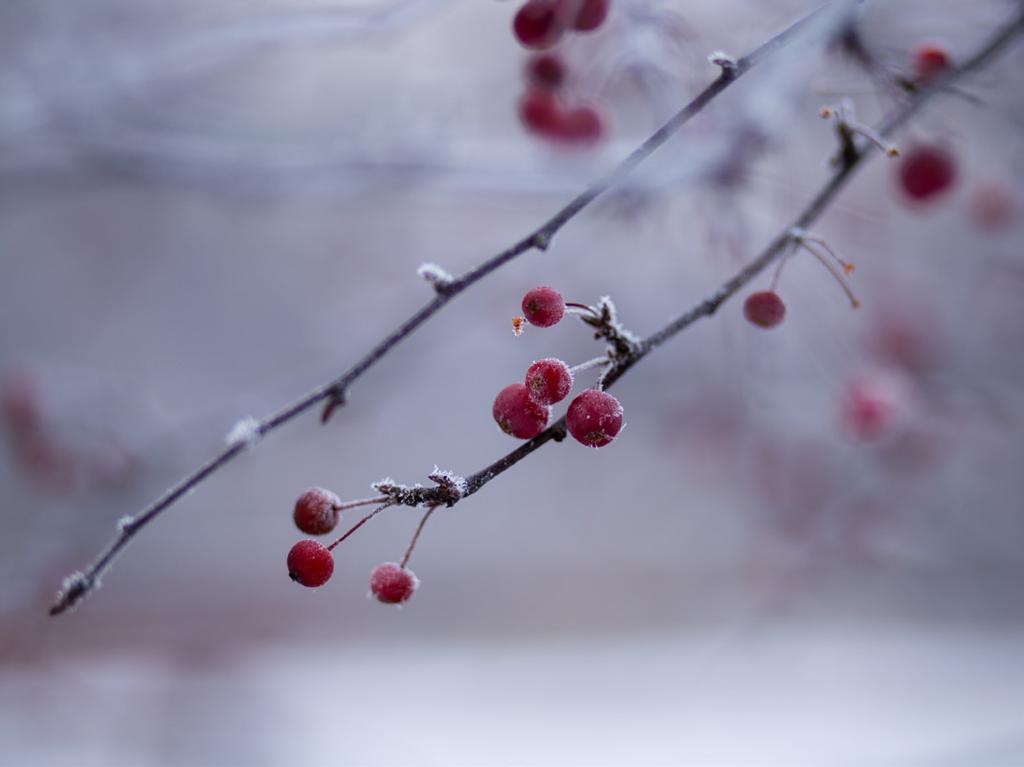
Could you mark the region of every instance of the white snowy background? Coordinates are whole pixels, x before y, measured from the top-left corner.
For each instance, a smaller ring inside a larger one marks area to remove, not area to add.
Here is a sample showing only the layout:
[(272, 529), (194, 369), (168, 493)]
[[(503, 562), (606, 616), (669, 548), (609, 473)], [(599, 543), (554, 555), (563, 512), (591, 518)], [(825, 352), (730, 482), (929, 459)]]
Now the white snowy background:
[[(785, 226), (827, 176), (833, 136), (817, 109), (849, 93), (863, 121), (875, 121), (895, 97), (835, 52), (804, 44), (736, 85), (622, 187), (567, 226), (546, 254), (528, 253), (457, 299), (352, 388), (350, 401), (325, 428), (311, 412), (268, 437), (143, 532), (80, 611), (51, 620), (45, 610), (63, 575), (87, 563), (129, 514), (217, 450), (239, 418), (263, 415), (341, 371), (431, 295), (416, 268), (430, 261), (458, 274), (517, 240), (623, 155), (716, 73), (704, 58), (716, 48), (740, 55), (812, 7), (796, 0), (619, 1), (607, 29), (566, 46), (576, 97), (599, 104), (612, 127), (596, 150), (559, 150), (525, 134), (515, 115), (525, 57), (508, 30), (516, 3), (487, 0), (168, 2), (5, 0), (0, 6), (0, 375), (8, 392), (27, 385), (65, 462), (24, 454), (7, 419), (0, 468), (0, 766), (184, 765), (1011, 765), (1024, 763), (1024, 433), (1024, 230), (1022, 44), (925, 111), (897, 142), (941, 141), (960, 168), (954, 190), (926, 210), (907, 207), (894, 185), (894, 162), (876, 156), (814, 230), (858, 266), (851, 279), (864, 306), (854, 313), (822, 267), (804, 256), (787, 265), (780, 288), (790, 312), (770, 334), (747, 325), (735, 300), (645, 361), (615, 387), (629, 426), (608, 449), (551, 444), (452, 510), (435, 513), (411, 562), (423, 586), (400, 611), (366, 599), (369, 569), (402, 553), (419, 513), (389, 509), (337, 550), (335, 577), (320, 591), (301, 590), (285, 576), (293, 499), (312, 484), (358, 499), (382, 476), (421, 483), (435, 464), (467, 475), (514, 447), (490, 419), (492, 396), (540, 356), (586, 361), (599, 347), (573, 322), (513, 339), (509, 323), (526, 288), (551, 283), (573, 301), (612, 295), (627, 326), (644, 335), (709, 293)], [(1015, 9), (1015, 2), (866, 2), (860, 30), (883, 68), (904, 75), (916, 44), (937, 39), (962, 58)], [(842, 429), (838, 415), (845, 386), (864, 377), (900, 381), (897, 419), (880, 442), (857, 443)], [(1017, 209), (1002, 228), (980, 227), (972, 213), (979, 187), (1003, 189)], [(894, 335), (909, 338), (911, 364), (886, 356)], [(746, 145), (763, 146), (726, 173)]]

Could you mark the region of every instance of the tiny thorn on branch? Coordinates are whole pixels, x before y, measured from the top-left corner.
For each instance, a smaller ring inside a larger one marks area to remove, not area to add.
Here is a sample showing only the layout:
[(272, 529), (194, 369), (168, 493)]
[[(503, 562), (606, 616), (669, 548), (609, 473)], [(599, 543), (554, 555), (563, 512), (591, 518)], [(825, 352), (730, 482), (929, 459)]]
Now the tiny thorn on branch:
[(340, 390), (333, 390), (327, 394), (328, 398), (322, 410), (320, 420), (322, 424), (326, 424), (333, 414), (336, 409), (345, 405), (347, 398), (345, 391), (342, 389)]

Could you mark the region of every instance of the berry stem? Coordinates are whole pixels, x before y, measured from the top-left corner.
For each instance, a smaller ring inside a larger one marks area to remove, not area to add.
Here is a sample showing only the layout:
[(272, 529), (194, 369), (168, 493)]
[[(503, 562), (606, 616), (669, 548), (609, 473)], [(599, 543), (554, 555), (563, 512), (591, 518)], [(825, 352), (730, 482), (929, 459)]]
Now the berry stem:
[(427, 522), (433, 513), (441, 504), (434, 504), (429, 506), (420, 521), (400, 562), (399, 566), (404, 570), (410, 558), (420, 536)]
[(566, 310), (572, 310), (566, 313), (577, 314), (582, 314), (584, 313), (596, 316), (598, 314), (593, 307), (585, 304), (573, 302), (565, 302)]
[(332, 505), (332, 509), (339, 512), (357, 508), (362, 506), (385, 503), (389, 500), (389, 496), (380, 496), (372, 498), (350, 501), (343, 502), (339, 504)]
[(569, 372), (573, 377), (580, 372), (597, 367), (608, 365), (613, 361), (606, 355), (603, 356), (597, 357), (569, 368)]
[(366, 515), (355, 524), (345, 533), (338, 539), (325, 548), (331, 551), (348, 538), (371, 519), (375, 516), (389, 507), (396, 504), (393, 499), (388, 499), (387, 501)]
[(844, 278), (828, 259), (822, 253), (817, 250), (817, 246), (812, 247), (812, 241), (802, 238), (797, 241), (805, 250), (813, 255), (829, 272), (842, 289), (851, 303), (851, 307), (855, 309), (860, 307), (860, 303), (849, 286)]

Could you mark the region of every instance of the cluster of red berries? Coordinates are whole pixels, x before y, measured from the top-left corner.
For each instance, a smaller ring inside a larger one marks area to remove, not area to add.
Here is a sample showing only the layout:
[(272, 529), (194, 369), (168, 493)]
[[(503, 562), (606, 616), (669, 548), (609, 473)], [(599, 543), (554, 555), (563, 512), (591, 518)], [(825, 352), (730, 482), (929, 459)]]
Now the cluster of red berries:
[[(531, 439), (539, 435), (547, 425), (550, 417), (550, 406), (559, 403), (569, 395), (573, 384), (573, 372), (566, 363), (556, 358), (549, 358), (534, 362), (527, 369), (524, 382), (511, 384), (500, 391), (494, 401), (492, 409), (493, 418), (505, 434), (521, 439)], [(623, 421), (623, 410), (618, 400), (606, 392), (595, 389), (587, 389), (572, 400), (566, 414), (568, 432), (582, 444), (596, 448), (609, 444), (621, 430)], [(566, 306), (561, 294), (549, 287), (541, 286), (528, 291), (521, 302), (525, 320), (535, 326), (545, 328), (556, 324), (565, 316)]]
[[(536, 54), (528, 60), (525, 71), (527, 88), (519, 103), (519, 116), (527, 130), (546, 139), (566, 143), (591, 144), (601, 139), (606, 131), (599, 111), (588, 105), (566, 106), (561, 97), (567, 74), (566, 64), (556, 53)], [(610, 0), (528, 0), (519, 10), (513, 20), (513, 31), (518, 41), (530, 50), (546, 50), (556, 45), (566, 31), (587, 32), (598, 29), (608, 17)]]
[[(937, 144), (922, 144), (905, 153), (898, 170), (898, 182), (904, 196), (911, 203), (920, 206), (938, 199), (954, 186), (959, 174), (955, 157), (948, 148)], [(983, 182), (975, 187), (971, 196), (969, 214), (980, 230), (992, 231), (1004, 228), (1012, 221), (1015, 211), (1013, 193), (997, 182)], [(946, 49), (939, 44), (928, 42), (920, 45), (913, 53), (911, 62), (914, 78), (911, 84), (915, 86), (927, 85), (951, 69), (953, 63)]]
[[(288, 573), (292, 580), (306, 587), (314, 588), (324, 585), (332, 576), (334, 569), (332, 550), (337, 543), (327, 546), (311, 539), (304, 539), (295, 544), (288, 553), (287, 560)], [(293, 517), (296, 525), (300, 530), (310, 535), (321, 535), (331, 532), (336, 526), (340, 518), (340, 511), (346, 507), (334, 493), (320, 488), (311, 488), (300, 495), (295, 504)], [(379, 565), (371, 572), (369, 584), (370, 591), (377, 600), (386, 604), (400, 604), (406, 602), (420, 585), (413, 572), (395, 563), (388, 562)]]
[(544, 50), (555, 46), (567, 31), (588, 32), (596, 30), (606, 21), (610, 8), (610, 0), (529, 0), (521, 6), (513, 20), (513, 31), (519, 42), (525, 47), (536, 50)]

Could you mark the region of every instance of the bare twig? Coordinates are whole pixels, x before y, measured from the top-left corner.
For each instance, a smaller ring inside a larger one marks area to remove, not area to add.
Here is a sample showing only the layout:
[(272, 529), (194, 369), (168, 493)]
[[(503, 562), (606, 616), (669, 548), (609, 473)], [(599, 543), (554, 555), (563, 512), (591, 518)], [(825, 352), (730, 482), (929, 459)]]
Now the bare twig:
[[(793, 222), (782, 230), (761, 253), (711, 295), (643, 340), (637, 350), (626, 358), (617, 358), (613, 367), (604, 378), (604, 388), (608, 388), (655, 349), (701, 318), (712, 316), (722, 304), (738, 292), (796, 243), (794, 238), (806, 230), (820, 217), (866, 159), (880, 148), (875, 142), (864, 139), (855, 143), (847, 162), (836, 170)], [(977, 69), (990, 61), (1024, 30), (1024, 11), (1020, 16), (999, 29), (978, 51), (957, 69), (936, 80), (929, 88), (918, 91), (912, 99), (888, 115), (875, 130), (880, 136), (888, 137), (920, 110), (930, 98), (939, 93), (949, 92), (949, 85), (964, 74)], [(463, 497), (470, 495), (547, 443), (563, 441), (567, 433), (565, 420), (563, 416), (536, 437), (466, 478), (466, 490)], [(429, 504), (436, 501), (432, 489), (427, 489), (419, 499), (419, 503)]]
[[(136, 514), (122, 519), (116, 536), (85, 572), (76, 572), (66, 578), (50, 610), (50, 615), (57, 615), (74, 606), (99, 585), (100, 579), (116, 557), (141, 530), (169, 507), (268, 433), (323, 402), (322, 420), (326, 421), (337, 407), (343, 405), (349, 387), (397, 345), (401, 343), (457, 295), (505, 264), (531, 250), (546, 250), (554, 237), (566, 224), (630, 173), (741, 76), (782, 48), (827, 9), (844, 8), (852, 3), (832, 2), (810, 13), (740, 59), (722, 58), (718, 63), (720, 75), (613, 169), (578, 195), (541, 226), (508, 248), (444, 285), (431, 300), (375, 346), (340, 376), (314, 389), (294, 402), (252, 425), (252, 438), (244, 442), (232, 442), (226, 449), (180, 481), (156, 500)], [(435, 502), (438, 488), (430, 488), (414, 494), (419, 502)], [(478, 478), (470, 493), (484, 484)], [(555, 437), (552, 432), (544, 441)]]

